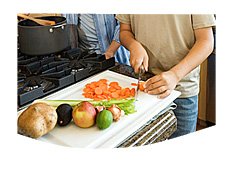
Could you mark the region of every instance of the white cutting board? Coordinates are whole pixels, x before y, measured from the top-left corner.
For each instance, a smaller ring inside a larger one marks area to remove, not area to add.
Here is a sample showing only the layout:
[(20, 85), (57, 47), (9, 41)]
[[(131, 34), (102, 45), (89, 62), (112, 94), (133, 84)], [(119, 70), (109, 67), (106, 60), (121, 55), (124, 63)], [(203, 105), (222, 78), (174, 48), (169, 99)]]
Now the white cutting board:
[[(57, 126), (50, 132), (44, 136), (38, 139), (40, 140), (56, 144), (67, 146), (84, 148), (85, 147), (89, 147), (94, 148), (99, 147), (115, 136), (120, 132), (125, 133), (125, 129), (128, 129), (127, 133), (131, 131), (130, 126), (137, 121), (144, 121), (140, 119), (149, 119), (165, 108), (174, 100), (180, 95), (180, 92), (174, 91), (173, 90), (172, 94), (165, 99), (157, 99), (157, 96), (150, 95), (140, 91), (138, 95), (138, 101), (136, 101), (136, 108), (137, 112), (133, 114), (123, 116), (118, 122), (113, 122), (111, 126), (104, 130), (100, 130), (96, 125), (90, 128), (78, 128), (72, 121), (68, 126), (62, 127)], [(51, 95), (43, 99), (52, 100), (78, 100), (85, 99), (82, 95), (83, 89), (86, 84), (104, 78), (110, 81), (115, 81), (119, 82), (120, 86), (125, 87), (133, 87), (130, 83), (137, 83), (136, 79), (107, 70), (99, 74), (86, 79)], [(153, 108), (161, 108), (158, 112), (154, 111), (153, 112)]]

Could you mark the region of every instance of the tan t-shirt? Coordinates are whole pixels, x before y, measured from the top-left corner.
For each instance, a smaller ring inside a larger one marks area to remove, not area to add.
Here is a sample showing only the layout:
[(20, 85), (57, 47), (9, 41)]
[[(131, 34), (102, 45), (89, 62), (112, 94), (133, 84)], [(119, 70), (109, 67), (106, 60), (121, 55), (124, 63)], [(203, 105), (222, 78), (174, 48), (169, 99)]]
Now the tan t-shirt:
[[(210, 27), (215, 25), (215, 20), (214, 15), (171, 15), (147, 14), (142, 15), (122, 14), (118, 14), (116, 17), (121, 23), (130, 24), (131, 28), (136, 40), (140, 42), (146, 50), (149, 57), (149, 71), (155, 74), (157, 74), (163, 71), (167, 71), (177, 64), (188, 54), (189, 50), (194, 46), (195, 40), (194, 29), (197, 29), (205, 27)], [(176, 89), (182, 93), (180, 97), (182, 98), (197, 95), (199, 92), (199, 88), (200, 66), (197, 67), (187, 75), (177, 84)]]

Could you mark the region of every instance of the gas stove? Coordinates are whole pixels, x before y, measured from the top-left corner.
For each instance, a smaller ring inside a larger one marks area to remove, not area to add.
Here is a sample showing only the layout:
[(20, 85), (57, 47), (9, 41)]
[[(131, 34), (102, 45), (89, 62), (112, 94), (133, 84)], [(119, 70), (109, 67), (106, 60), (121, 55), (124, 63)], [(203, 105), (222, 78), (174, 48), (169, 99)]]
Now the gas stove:
[(106, 60), (104, 55), (99, 55), (95, 53), (89, 53), (88, 51), (82, 52), (77, 48), (72, 49), (67, 49), (61, 52), (48, 55), (38, 56), (30, 56), (23, 54), (19, 51), (18, 52), (18, 102), (18, 108), (30, 103), (36, 99), (44, 97), (50, 94), (59, 90), (82, 80), (95, 74), (105, 70), (115, 65), (115, 59), (111, 58)]

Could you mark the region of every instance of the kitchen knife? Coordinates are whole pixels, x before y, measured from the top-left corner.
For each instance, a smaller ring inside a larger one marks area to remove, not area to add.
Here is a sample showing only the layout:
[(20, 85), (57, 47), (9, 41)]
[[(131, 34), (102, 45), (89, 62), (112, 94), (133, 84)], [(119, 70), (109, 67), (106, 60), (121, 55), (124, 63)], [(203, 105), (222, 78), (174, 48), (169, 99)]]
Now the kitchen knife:
[(135, 102), (137, 99), (139, 89), (139, 85), (141, 80), (142, 75), (145, 73), (145, 70), (143, 65), (141, 65), (140, 68), (138, 75), (138, 79), (137, 86), (135, 94)]

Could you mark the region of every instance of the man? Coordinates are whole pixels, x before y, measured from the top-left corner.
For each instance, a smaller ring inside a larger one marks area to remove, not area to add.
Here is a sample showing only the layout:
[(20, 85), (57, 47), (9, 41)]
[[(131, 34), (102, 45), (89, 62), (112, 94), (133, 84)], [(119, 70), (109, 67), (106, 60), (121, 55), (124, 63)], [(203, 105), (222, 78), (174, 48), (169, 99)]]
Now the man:
[(125, 46), (130, 52), (130, 63), (136, 72), (138, 72), (141, 65), (143, 65), (146, 71), (148, 70), (156, 75), (155, 76), (147, 80), (145, 87), (145, 93), (156, 95), (160, 98), (164, 98), (170, 95), (171, 91), (175, 89), (181, 92), (181, 96), (174, 101), (178, 106), (176, 110), (174, 111), (177, 119), (177, 131), (172, 136), (172, 138), (192, 132), (196, 130), (196, 126), (198, 110), (198, 101), (199, 85), (200, 69), (199, 65), (209, 56), (213, 49), (213, 37), (212, 28), (215, 24), (215, 20), (213, 15), (135, 15), (121, 14), (116, 17), (121, 23), (120, 30), (120, 36), (121, 44)]
[(68, 23), (76, 26), (78, 31), (71, 31), (70, 39), (73, 39), (72, 42), (73, 45), (80, 48), (82, 50), (88, 50), (92, 52), (96, 52), (98, 54), (104, 54), (107, 59), (111, 57), (115, 57), (116, 62), (129, 65), (129, 51), (124, 48), (124, 47), (120, 45), (119, 36), (120, 25), (115, 18), (114, 14), (63, 14), (66, 18)]

